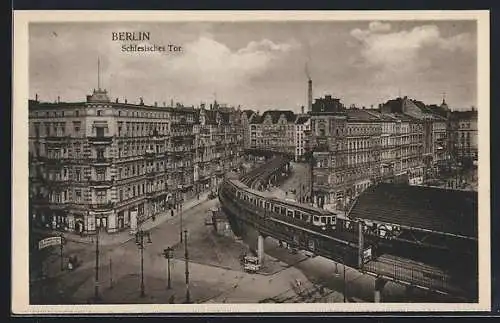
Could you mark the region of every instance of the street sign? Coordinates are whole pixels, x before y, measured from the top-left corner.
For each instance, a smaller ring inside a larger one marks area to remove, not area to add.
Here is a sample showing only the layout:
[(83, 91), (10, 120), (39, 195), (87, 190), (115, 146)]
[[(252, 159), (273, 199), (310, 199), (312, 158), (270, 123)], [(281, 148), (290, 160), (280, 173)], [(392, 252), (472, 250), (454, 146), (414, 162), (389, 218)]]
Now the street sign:
[(39, 250), (43, 249), (50, 246), (61, 245), (62, 243), (62, 238), (60, 237), (49, 237), (39, 241)]

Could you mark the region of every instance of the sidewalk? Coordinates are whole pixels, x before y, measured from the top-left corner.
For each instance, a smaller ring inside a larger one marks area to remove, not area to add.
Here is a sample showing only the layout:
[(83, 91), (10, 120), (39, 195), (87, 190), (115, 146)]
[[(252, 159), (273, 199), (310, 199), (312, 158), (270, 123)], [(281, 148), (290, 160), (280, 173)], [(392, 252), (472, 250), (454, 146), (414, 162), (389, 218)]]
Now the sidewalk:
[[(134, 235), (130, 234), (130, 230), (126, 229), (122, 231), (114, 233), (101, 234), (99, 237), (99, 244), (103, 246), (110, 246), (122, 244), (134, 238)], [(149, 230), (163, 223), (167, 220), (176, 218), (179, 213), (174, 210), (174, 217), (170, 216), (170, 209), (165, 212), (161, 213), (155, 215), (155, 221), (150, 218), (141, 223), (142, 230)], [(65, 239), (73, 242), (89, 244), (94, 244), (95, 235), (84, 236), (71, 232), (64, 232), (63, 234)], [(207, 201), (209, 192), (200, 194), (200, 199), (191, 199), (183, 203), (182, 210), (184, 212), (206, 201)], [(51, 231), (36, 229), (34, 231), (45, 233), (52, 233), (56, 235), (60, 234), (60, 231)]]

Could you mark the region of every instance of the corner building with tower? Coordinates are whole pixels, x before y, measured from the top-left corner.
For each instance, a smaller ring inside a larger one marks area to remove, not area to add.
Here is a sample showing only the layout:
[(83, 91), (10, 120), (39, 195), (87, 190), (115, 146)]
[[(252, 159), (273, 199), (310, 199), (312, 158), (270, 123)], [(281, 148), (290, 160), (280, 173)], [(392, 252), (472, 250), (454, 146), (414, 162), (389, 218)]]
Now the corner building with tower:
[(224, 171), (241, 163), (243, 139), (239, 118), (240, 112), (233, 108), (221, 107), (215, 102), (210, 108), (211, 122), (207, 131), (205, 108), (186, 107), (179, 104), (146, 105), (141, 97), (138, 104), (110, 100), (106, 90), (94, 89), (92, 95), (88, 95), (85, 102), (62, 102), (58, 99), (55, 103), (40, 102), (37, 98), (29, 101), (29, 185), (30, 217), (34, 226), (85, 234), (94, 233), (98, 227), (109, 233), (136, 228), (138, 224), (149, 218), (176, 208), (178, 204), (210, 191), (215, 191), (222, 180)]

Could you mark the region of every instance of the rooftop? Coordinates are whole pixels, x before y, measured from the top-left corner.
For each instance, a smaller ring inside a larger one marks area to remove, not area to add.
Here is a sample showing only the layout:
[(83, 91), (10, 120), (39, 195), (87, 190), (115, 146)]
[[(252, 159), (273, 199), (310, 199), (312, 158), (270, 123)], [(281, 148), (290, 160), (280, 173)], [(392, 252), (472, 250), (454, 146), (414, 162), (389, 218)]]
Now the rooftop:
[(287, 122), (291, 123), (295, 122), (296, 116), (294, 112), (290, 110), (268, 110), (264, 112), (260, 118), (253, 118), (251, 123), (262, 123), (266, 118), (269, 115), (273, 124), (276, 124), (281, 116), (282, 115), (285, 117)]
[(303, 124), (307, 122), (310, 118), (309, 116), (299, 116), (296, 121), (296, 124)]
[(478, 199), (477, 192), (449, 190), (431, 187), (415, 186), (400, 184), (381, 183), (369, 188), (359, 196), (350, 213), (350, 217), (370, 220), (410, 227), (415, 229), (428, 230), (443, 233), (448, 233), (477, 238), (478, 206)]

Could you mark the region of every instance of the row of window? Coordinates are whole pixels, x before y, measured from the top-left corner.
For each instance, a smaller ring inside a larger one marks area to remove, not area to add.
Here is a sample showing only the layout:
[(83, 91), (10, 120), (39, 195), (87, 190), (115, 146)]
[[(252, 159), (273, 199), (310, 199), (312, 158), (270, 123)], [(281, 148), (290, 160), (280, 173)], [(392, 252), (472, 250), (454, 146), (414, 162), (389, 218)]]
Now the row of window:
[[(148, 118), (169, 119), (169, 113), (165, 112), (135, 111), (127, 111), (118, 110), (117, 116), (121, 117), (125, 117)], [(81, 112), (78, 110), (72, 110), (70, 111), (44, 111), (46, 112), (37, 111), (33, 112), (33, 117), (70, 117), (68, 116), (79, 117)], [(187, 113), (184, 117), (188, 122), (193, 120), (193, 113)], [(102, 116), (105, 114), (103, 109), (96, 109), (96, 116)], [(180, 120), (180, 116), (176, 116), (176, 120)], [(87, 116), (89, 110), (87, 110)]]

